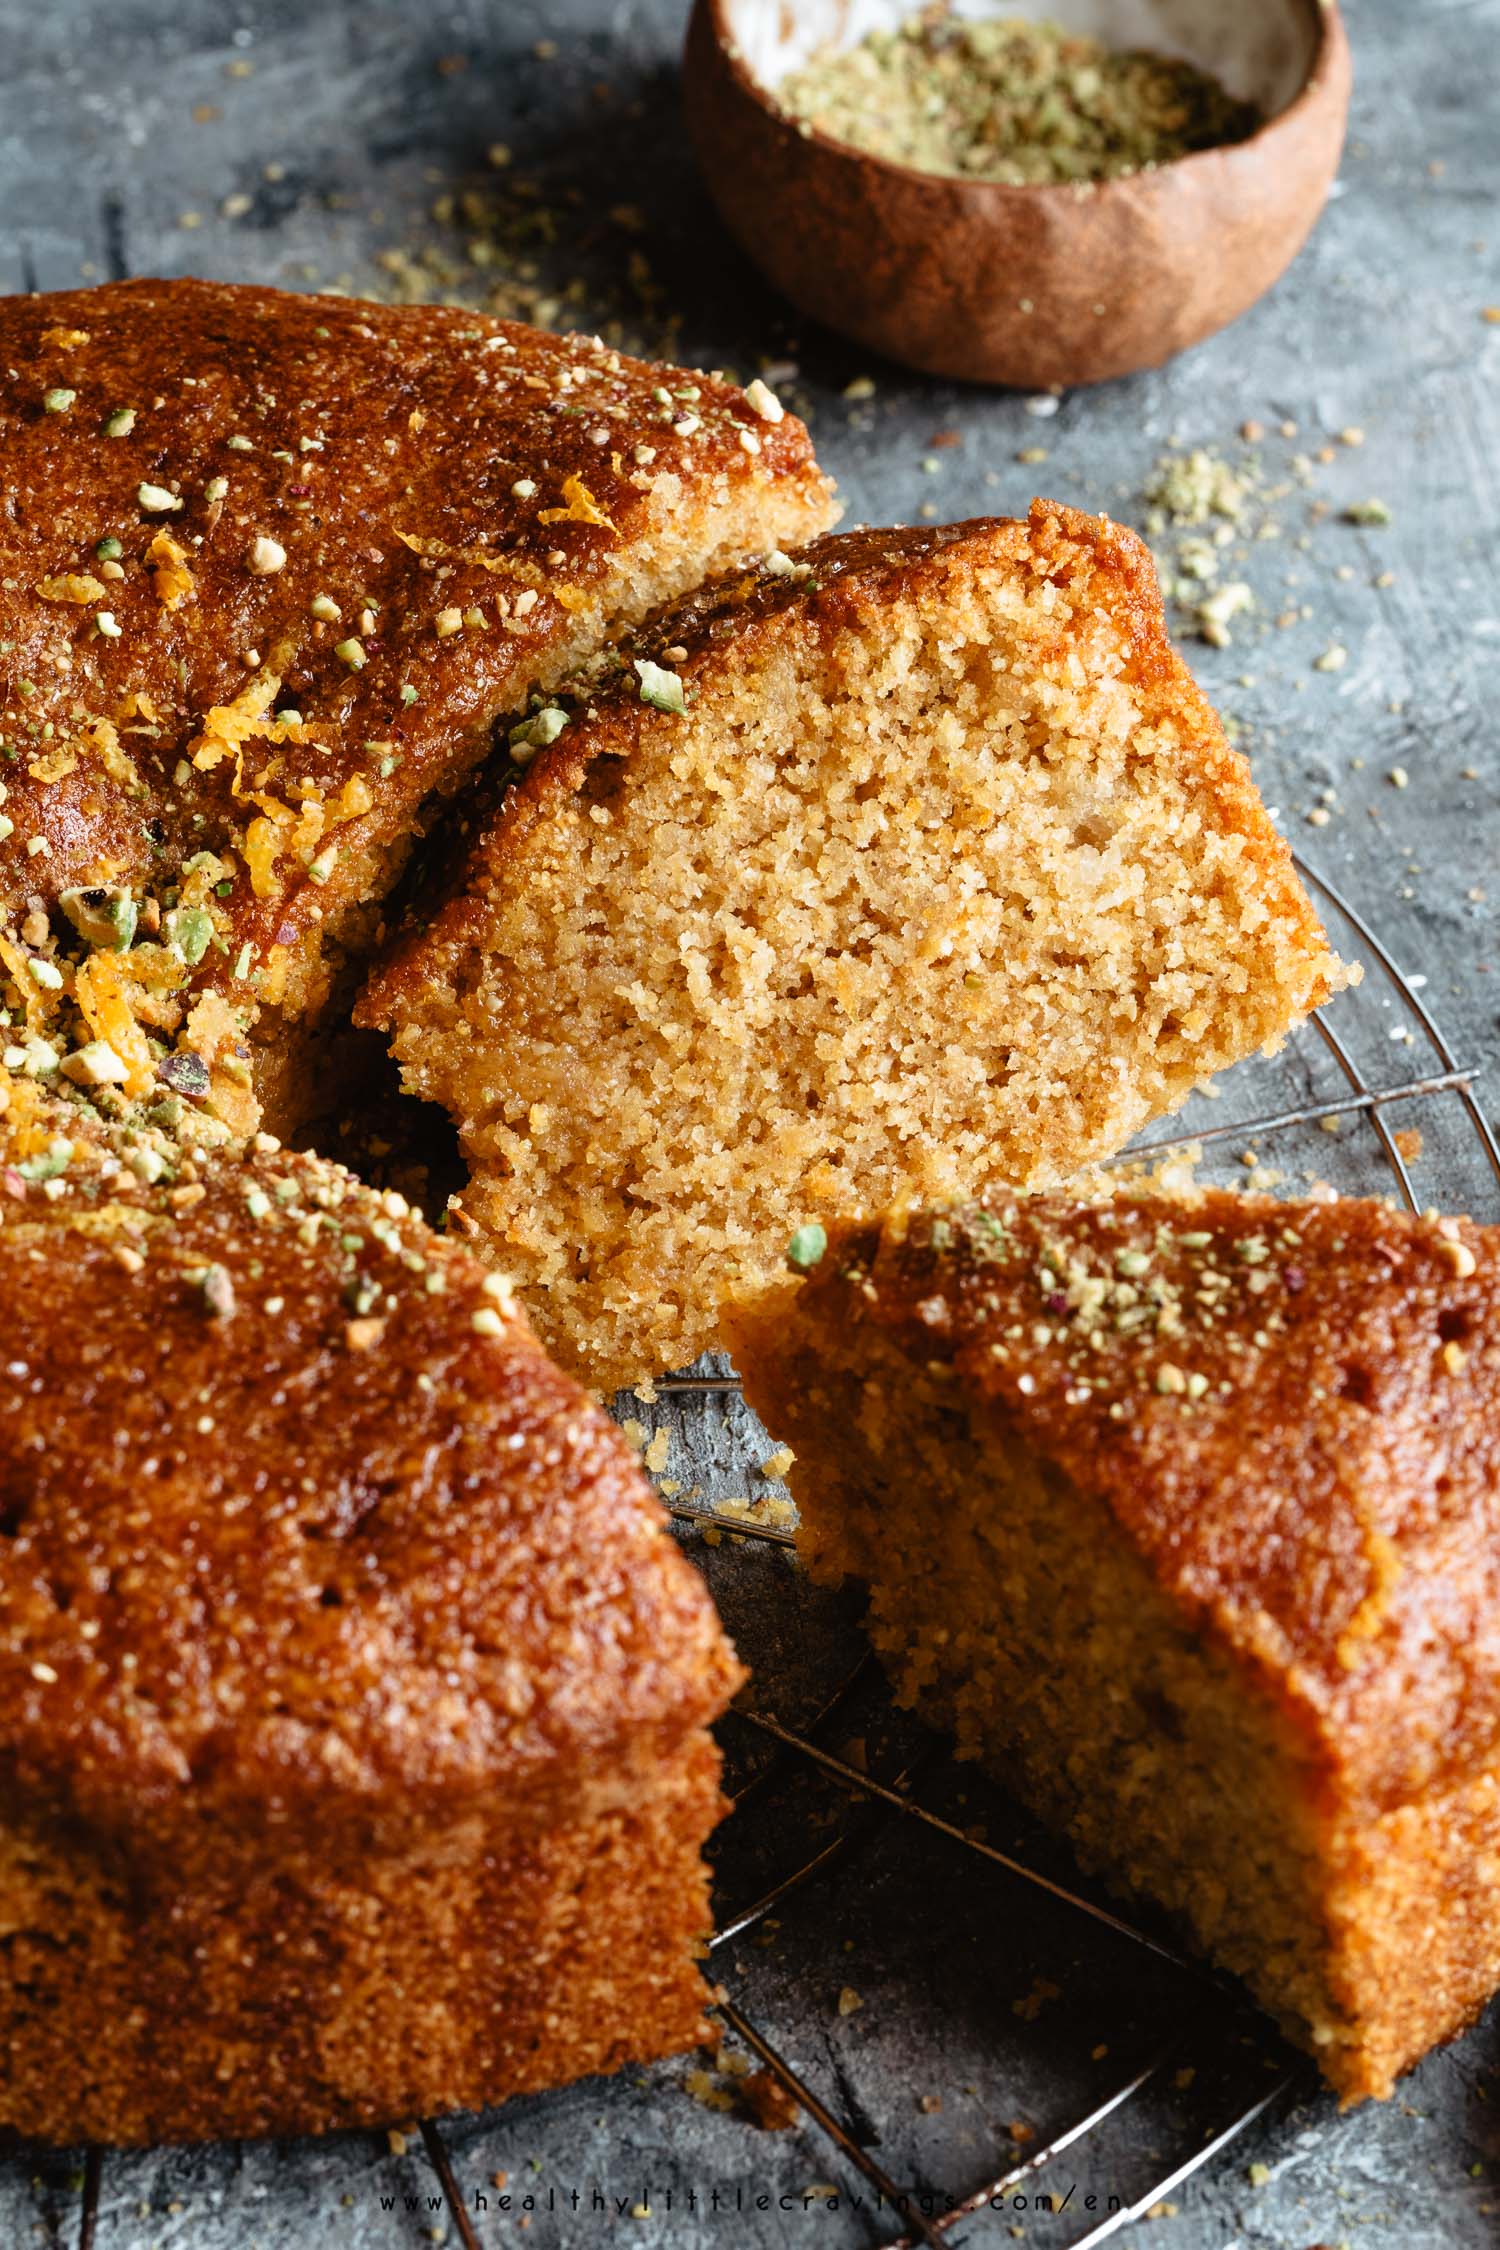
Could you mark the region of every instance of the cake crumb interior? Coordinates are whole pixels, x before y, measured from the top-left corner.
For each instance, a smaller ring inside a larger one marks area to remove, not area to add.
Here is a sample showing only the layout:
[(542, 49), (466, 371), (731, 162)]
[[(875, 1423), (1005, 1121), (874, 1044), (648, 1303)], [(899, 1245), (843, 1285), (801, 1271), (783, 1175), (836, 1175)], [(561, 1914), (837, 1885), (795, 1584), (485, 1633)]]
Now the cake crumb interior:
[(1071, 548), (1078, 584), (1016, 561), (1017, 525), (1003, 525), (834, 631), (783, 616), (695, 667), (687, 717), (647, 717), (624, 756), (610, 742), (508, 842), (504, 814), (456, 939), (434, 945), (402, 996), (395, 1047), (410, 1091), (443, 1101), (458, 1119), (473, 1176), (463, 1206), (521, 1288), (548, 1347), (603, 1388), (686, 1362), (714, 1342), (719, 1294), (776, 1266), (790, 1228), (821, 1213), (1049, 1180), (1118, 1146), (1216, 1069), (1279, 1037), (1339, 976), (1240, 760), (1169, 651), (1143, 661), (1137, 587), (1103, 600), (1094, 549)]

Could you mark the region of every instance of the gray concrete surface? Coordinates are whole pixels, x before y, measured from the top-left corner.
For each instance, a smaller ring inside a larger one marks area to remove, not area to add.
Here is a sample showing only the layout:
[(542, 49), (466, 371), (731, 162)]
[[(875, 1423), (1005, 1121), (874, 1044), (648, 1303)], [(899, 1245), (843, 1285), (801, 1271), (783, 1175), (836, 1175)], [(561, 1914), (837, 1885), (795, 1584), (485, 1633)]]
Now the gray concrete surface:
[[(684, 144), (674, 79), (682, 0), (408, 6), (209, 0), (27, 7), (0, 5), (0, 287), (56, 287), (127, 272), (202, 272), (300, 287), (423, 288), (599, 327), (748, 375), (764, 362), (809, 420), (855, 516), (884, 521), (1020, 508), (1034, 489), (1141, 522), (1158, 458), (1199, 445), (1258, 462), (1255, 492), (1217, 567), (1254, 594), (1227, 648), (1191, 647), (1295, 845), (1373, 920), (1466, 1061), (1493, 1067), (1497, 1048), (1500, 651), (1500, 327), (1482, 316), (1500, 301), (1500, 3), (1489, 0), (1352, 0), (1358, 92), (1338, 193), (1293, 273), (1234, 330), (1160, 373), (1050, 402), (931, 385), (873, 364), (779, 308), (715, 227)], [(965, 2223), (956, 2240), (1057, 2245), (1082, 2236), (1087, 2189), (1131, 2200), (1189, 2156), (1283, 2067), (1275, 2042), (1187, 1984), (960, 1850), (886, 1827), (719, 1962), (727, 1988), (897, 2179), (964, 2193), (1004, 2162), (1016, 2121), (1045, 2138), (1174, 2040), (1170, 2067), (1046, 2183), (1075, 2197), (1060, 2217), (1010, 2209)], [(813, 2128), (774, 2134), (691, 2099), (676, 2064), (445, 2128), (483, 2243), (865, 2246), (897, 2230), (849, 2198), (859, 2179)], [(1495, 2238), (1500, 2154), (1494, 2017), (1416, 2072), (1393, 2104), (1343, 2116), (1303, 2078), (1131, 2237), (1184, 2250), (1444, 2250)], [(456, 2242), (423, 2151), (350, 2136), (331, 2143), (108, 2159), (98, 2250)], [(706, 1558), (771, 1709), (803, 1718), (858, 1650), (852, 1618), (808, 1596), (775, 1553), (726, 1547)], [(724, 1843), (725, 1901), (745, 1901), (846, 1814), (791, 1772), (745, 1805)], [(672, 1473), (707, 1497), (749, 1490), (765, 1445), (736, 1404), (640, 1408), (672, 1431)], [(81, 2167), (69, 2156), (0, 2163), (0, 2241), (77, 2241)], [(1399, 992), (1374, 979), (1333, 1014), (1372, 1084), (1423, 1077), (1434, 1061)], [(1500, 1216), (1500, 1199), (1451, 1095), (1393, 1116), (1423, 1130), (1417, 1192)], [(1338, 1093), (1339, 1072), (1310, 1035), (1194, 1112), (1204, 1126)], [(1259, 1144), (1285, 1176), (1387, 1186), (1375, 1137), (1360, 1122)], [(938, 1764), (923, 1789), (999, 1840), (1015, 1817)], [(431, 214), (435, 199), (465, 187), (500, 201), (498, 218), (460, 226)], [(878, 1708), (841, 1718), (881, 1759), (889, 1724)], [(1391, 524), (1361, 528), (1341, 511), (1378, 495)], [(538, 2208), (500, 2210), (496, 2173)], [(738, 1771), (756, 1746), (731, 1725)]]

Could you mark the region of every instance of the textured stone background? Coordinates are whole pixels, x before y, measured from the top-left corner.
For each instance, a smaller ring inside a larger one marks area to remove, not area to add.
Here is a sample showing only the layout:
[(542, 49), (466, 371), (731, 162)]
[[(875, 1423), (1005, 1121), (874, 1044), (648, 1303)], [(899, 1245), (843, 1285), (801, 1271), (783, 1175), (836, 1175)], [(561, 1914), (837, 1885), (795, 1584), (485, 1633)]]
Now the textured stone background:
[[(1191, 649), (1296, 845), (1374, 921), (1467, 1062), (1493, 1061), (1500, 982), (1496, 706), (1500, 699), (1500, 327), (1482, 318), (1500, 299), (1500, 0), (1352, 0), (1358, 92), (1339, 191), (1292, 275), (1236, 329), (1165, 371), (1053, 404), (921, 383), (863, 358), (779, 309), (714, 226), (682, 139), (674, 71), (683, 0), (408, 7), (186, 0), (36, 7), (0, 5), (0, 287), (45, 289), (123, 273), (196, 271), (283, 284), (447, 293), (623, 335), (747, 375), (764, 362), (811, 423), (857, 519), (1019, 509), (1035, 488), (1142, 523), (1153, 464), (1175, 444), (1260, 459), (1249, 530), (1219, 561), (1256, 596), (1227, 649)], [(1186, 1982), (951, 1846), (889, 1825), (718, 1963), (728, 1989), (898, 2179), (963, 2192), (1004, 2164), (1016, 2121), (1046, 2138), (1178, 2039), (1165, 2071), (1047, 2183), (1076, 2197), (1059, 2218), (1012, 2210), (959, 2228), (962, 2241), (1063, 2244), (1082, 2237), (1087, 2186), (1135, 2201), (1280, 2071), (1275, 2043)], [(814, 2130), (771, 2134), (689, 2098), (681, 2064), (454, 2124), (446, 2133), (482, 2241), (800, 2244), (846, 2250), (897, 2231), (849, 2201), (858, 2178)], [(1178, 2250), (1477, 2245), (1496, 2239), (1500, 2129), (1489, 2099), (1500, 2036), (1493, 2019), (1415, 2073), (1394, 2104), (1343, 2117), (1300, 2076), (1258, 2124), (1133, 2232)], [(458, 2238), (422, 2153), (354, 2136), (331, 2144), (110, 2159), (97, 2241), (102, 2246), (399, 2245)], [(725, 1547), (705, 1557), (772, 1709), (803, 1720), (858, 1650), (852, 1619), (799, 1586), (778, 1553)], [(844, 1806), (793, 1778), (745, 1805), (724, 1845), (725, 1900), (744, 1902), (839, 1826)], [(735, 1403), (665, 1402), (640, 1417), (672, 1431), (671, 1472), (706, 1498), (758, 1489), (749, 1468), (767, 1449)], [(1418, 1193), (1500, 1215), (1495, 1189), (1451, 1097), (1405, 1104), (1391, 1123), (1421, 1126)], [(76, 2242), (80, 2163), (65, 2157), (0, 2164), (0, 2240)], [(1332, 1018), (1376, 1084), (1413, 1079), (1434, 1067), (1397, 990), (1373, 980)], [(1338, 1076), (1312, 1037), (1236, 1076), (1204, 1126), (1338, 1093)], [(1381, 1185), (1375, 1137), (1355, 1119), (1335, 1139), (1316, 1131), (1258, 1145), (1289, 1178)], [(932, 1800), (1003, 1841), (1015, 1816), (940, 1765), (923, 1784)], [(886, 1756), (884, 1717), (851, 1711), (832, 1736)], [(527, 2226), (498, 2210), (497, 2171), (544, 2199)], [(465, 187), (500, 203), (455, 225), (432, 205)], [(1389, 528), (1356, 528), (1341, 510), (1376, 495), (1393, 510)], [(717, 2217), (702, 2207), (713, 2187), (771, 2207)], [(622, 2199), (623, 2217), (588, 2212), (594, 2185)], [(1271, 433), (1251, 450), (1236, 435), (1247, 420)]]

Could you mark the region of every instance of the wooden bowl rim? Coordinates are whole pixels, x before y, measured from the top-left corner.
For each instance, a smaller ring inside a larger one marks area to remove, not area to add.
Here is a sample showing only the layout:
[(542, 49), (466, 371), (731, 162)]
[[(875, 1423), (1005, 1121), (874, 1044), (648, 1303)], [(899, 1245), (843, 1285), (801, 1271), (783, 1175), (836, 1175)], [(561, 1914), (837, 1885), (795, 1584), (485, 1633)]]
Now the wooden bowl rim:
[(840, 140), (810, 123), (805, 131), (777, 103), (770, 89), (748, 68), (724, 18), (725, 0), (697, 0), (719, 54), (741, 89), (785, 136), (842, 164), (875, 168), (915, 191), (956, 190), (972, 197), (1051, 201), (1058, 209), (1076, 208), (1109, 191), (1165, 183), (1188, 168), (1242, 156), (1253, 161), (1270, 153), (1274, 136), (1309, 112), (1331, 89), (1336, 59), (1348, 45), (1339, 0), (1295, 0), (1317, 29), (1316, 44), (1305, 79), (1293, 100), (1244, 139), (1193, 151), (1164, 165), (1098, 181), (1016, 183), (968, 178), (912, 166)]

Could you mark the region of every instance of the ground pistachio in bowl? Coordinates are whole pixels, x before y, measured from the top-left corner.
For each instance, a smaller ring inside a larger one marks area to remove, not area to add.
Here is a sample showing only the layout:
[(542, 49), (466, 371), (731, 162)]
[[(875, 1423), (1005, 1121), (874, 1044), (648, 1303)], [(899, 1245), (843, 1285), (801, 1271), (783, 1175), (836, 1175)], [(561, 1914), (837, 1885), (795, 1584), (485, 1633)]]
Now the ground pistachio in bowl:
[(892, 29), (877, 29), (849, 48), (824, 47), (778, 84), (775, 98), (797, 121), (880, 158), (937, 174), (1019, 186), (1119, 178), (1174, 161), (1197, 151), (1247, 139), (1263, 121), (1255, 104), (1237, 100), (1212, 76), (1191, 63), (1141, 49), (1117, 50), (1052, 22), (1017, 18), (958, 20), (945, 5), (923, 9)]

